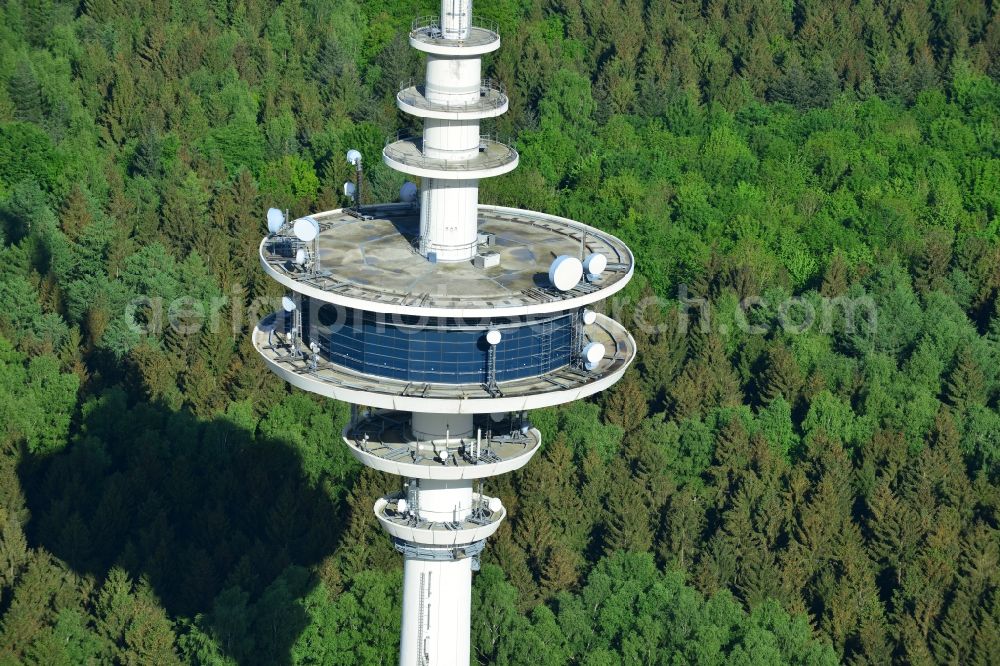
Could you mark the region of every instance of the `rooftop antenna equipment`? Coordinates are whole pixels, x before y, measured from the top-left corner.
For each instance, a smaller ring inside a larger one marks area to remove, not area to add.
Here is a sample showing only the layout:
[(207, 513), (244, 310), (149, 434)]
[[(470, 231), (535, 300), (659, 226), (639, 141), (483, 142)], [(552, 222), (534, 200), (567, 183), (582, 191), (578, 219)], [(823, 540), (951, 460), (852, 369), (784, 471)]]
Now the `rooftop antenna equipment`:
[(284, 224), (285, 222), (285, 216), (279, 208), (270, 208), (267, 212), (267, 224), (268, 230), (271, 235), (278, 233)]
[(355, 149), (352, 149), (347, 152), (346, 157), (348, 163), (355, 167), (355, 175), (356, 179), (355, 190), (355, 206), (359, 211), (363, 201), (362, 193), (363, 173), (363, 158), (361, 152)]
[(413, 182), (407, 181), (401, 186), (399, 195), (402, 202), (407, 203), (412, 203), (416, 201), (418, 190), (417, 186)]
[(308, 243), (316, 239), (319, 232), (319, 226), (317, 221), (313, 218), (307, 216), (296, 220), (293, 225), (293, 231), (295, 235), (300, 241)]
[(607, 266), (607, 257), (603, 254), (595, 253), (590, 255), (583, 261), (583, 267), (589, 281), (597, 278), (603, 273)]
[(583, 267), (581, 262), (578, 258), (568, 255), (560, 255), (551, 264), (548, 274), (551, 285), (558, 290), (564, 292), (571, 290), (579, 283), (583, 275)]

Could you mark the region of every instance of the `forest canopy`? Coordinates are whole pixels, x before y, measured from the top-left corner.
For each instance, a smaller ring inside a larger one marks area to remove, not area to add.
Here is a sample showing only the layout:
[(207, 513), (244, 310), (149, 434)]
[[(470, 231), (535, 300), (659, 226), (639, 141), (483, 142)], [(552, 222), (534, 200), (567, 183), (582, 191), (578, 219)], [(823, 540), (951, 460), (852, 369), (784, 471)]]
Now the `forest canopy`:
[[(993, 663), (1000, 652), (1000, 17), (998, 3), (969, 0), (476, 0), (476, 10), (499, 23), (504, 46), (485, 63), (486, 74), (506, 84), (512, 108), (489, 129), (515, 137), (520, 169), (481, 187), (482, 201), (569, 216), (621, 236), (636, 252), (637, 277), (608, 307), (637, 337), (639, 360), (620, 384), (601, 398), (531, 413), (545, 447), (530, 467), (492, 483), (510, 513), (474, 580), (473, 658), (481, 664), (672, 664)], [(382, 664), (396, 661), (401, 561), (371, 515), (372, 502), (398, 481), (355, 465), (339, 440), (350, 407), (294, 391), (264, 369), (247, 341), (248, 331), (281, 297), (256, 260), (266, 209), (273, 204), (298, 214), (345, 205), (346, 149), (362, 150), (371, 199), (394, 201), (403, 179), (378, 160), (384, 139), (413, 121), (395, 110), (395, 91), (423, 70), (405, 37), (412, 17), (436, 12), (435, 0), (81, 0), (11, 0), (0, 5), (0, 663)]]

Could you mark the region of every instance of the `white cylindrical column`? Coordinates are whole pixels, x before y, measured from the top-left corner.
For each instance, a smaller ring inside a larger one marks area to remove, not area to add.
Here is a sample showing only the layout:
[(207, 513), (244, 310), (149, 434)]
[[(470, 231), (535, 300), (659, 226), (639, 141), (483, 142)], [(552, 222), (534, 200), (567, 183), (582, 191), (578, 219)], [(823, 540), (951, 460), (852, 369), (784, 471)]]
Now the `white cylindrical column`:
[(471, 103), (478, 100), (481, 86), (481, 59), (477, 57), (471, 58), (462, 58), (428, 55), (425, 85), (425, 95), (428, 101), (438, 104), (450, 104)]
[(473, 432), (473, 414), (444, 414), (413, 412), (411, 419), (411, 429), (415, 438), (424, 441), (445, 442), (446, 438), (456, 441), (462, 438), (471, 436)]
[(404, 559), (403, 606), (399, 666), (466, 666), (470, 663), (471, 589), (471, 558), (440, 561), (419, 559), (408, 556)]
[(471, 512), (473, 503), (472, 480), (465, 480), (411, 479), (410, 484), (417, 484), (416, 501), (418, 514), (421, 519), (431, 522), (460, 522), (466, 519)]
[(420, 215), (421, 219), (420, 250), (422, 255), (439, 262), (469, 261), (475, 256), (478, 234), (478, 180), (444, 180), (427, 178), (422, 181)]
[(428, 157), (459, 162), (474, 159), (478, 154), (480, 142), (480, 127), (478, 119), (468, 120), (447, 120), (427, 118), (424, 122), (423, 143), (423, 153)]
[(441, 0), (441, 27), (444, 38), (452, 40), (464, 40), (468, 38), (471, 26), (472, 10), (472, 0)]

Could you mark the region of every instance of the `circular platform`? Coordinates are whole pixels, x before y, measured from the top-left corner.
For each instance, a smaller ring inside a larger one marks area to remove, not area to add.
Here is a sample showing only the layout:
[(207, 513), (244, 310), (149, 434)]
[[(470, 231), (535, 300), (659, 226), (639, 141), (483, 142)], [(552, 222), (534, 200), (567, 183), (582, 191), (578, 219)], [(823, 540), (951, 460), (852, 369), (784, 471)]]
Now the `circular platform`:
[(344, 430), (344, 439), (352, 456), (368, 467), (407, 478), (444, 480), (479, 479), (503, 474), (523, 467), (538, 452), (541, 442), (541, 433), (532, 427), (526, 435), (515, 437), (509, 435), (489, 437), (484, 436), (478, 444), (479, 456), (475, 455), (477, 447), (476, 438), (456, 439), (448, 449), (448, 454), (442, 458), (434, 453), (430, 444), (415, 441), (410, 433), (409, 424), (410, 414), (405, 412), (389, 412), (371, 416)]
[(397, 106), (401, 111), (416, 117), (453, 120), (481, 119), (494, 117), (504, 114), (508, 109), (509, 103), (507, 95), (501, 85), (487, 81), (482, 81), (479, 98), (473, 102), (441, 102), (429, 100), (425, 95), (423, 85), (403, 85), (397, 95)]
[(401, 381), (370, 375), (321, 359), (315, 364), (292, 348), (283, 333), (275, 329), (278, 316), (272, 313), (254, 328), (252, 343), (270, 371), (298, 388), (346, 402), (389, 410), (446, 414), (475, 414), (499, 412), (519, 412), (571, 402), (604, 390), (619, 380), (636, 356), (635, 341), (622, 325), (603, 315), (598, 315), (596, 321), (585, 329), (586, 340), (604, 344), (605, 356), (589, 371), (566, 366), (539, 376), (498, 383), (499, 393), (494, 393), (481, 384), (445, 384)]
[(507, 143), (486, 137), (481, 137), (479, 151), (472, 159), (450, 160), (426, 156), (423, 152), (423, 139), (419, 137), (403, 137), (389, 140), (383, 150), (383, 160), (386, 165), (396, 171), (424, 178), (431, 178), (447, 180), (464, 180), (489, 178), (505, 174), (515, 169), (519, 162), (519, 153)]
[[(565, 311), (608, 298), (626, 285), (633, 275), (633, 255), (621, 240), (593, 227), (561, 217), (530, 211), (492, 206), (479, 206), (479, 231), (492, 242), (481, 249), (498, 253), (500, 265), (493, 268), (477, 268), (471, 262), (431, 263), (417, 253), (415, 247), (419, 233), (419, 210), (408, 203), (364, 208), (364, 219), (341, 209), (312, 215), (321, 226), (317, 240), (305, 248), (311, 252), (318, 247), (320, 264), (302, 268), (293, 262), (297, 250), (305, 246), (286, 230), (262, 240), (259, 250), (263, 270), (285, 287), (322, 302), (365, 311), (423, 317), (449, 317), (479, 319), (528, 316)], [(582, 240), (585, 254), (597, 253), (606, 256), (609, 265), (598, 281), (581, 283), (564, 293), (549, 285), (548, 268), (557, 255), (579, 255)]]
[(462, 40), (445, 39), (441, 29), (439, 16), (429, 16), (415, 19), (412, 24), (409, 39), (411, 46), (420, 51), (436, 55), (460, 57), (469, 57), (481, 55), (495, 51), (500, 47), (500, 36), (496, 22), (473, 16), (472, 26), (466, 39)]
[[(375, 515), (385, 531), (392, 536), (407, 542), (431, 546), (451, 546), (465, 544), (488, 538), (497, 530), (506, 516), (506, 509), (501, 506), (499, 511), (493, 512), (483, 508), (481, 514), (453, 523), (430, 522), (417, 520), (401, 514), (397, 511), (397, 503), (402, 496), (396, 494), (376, 500), (374, 508)], [(473, 500), (477, 503), (491, 498), (482, 497), (477, 493), (473, 493)]]

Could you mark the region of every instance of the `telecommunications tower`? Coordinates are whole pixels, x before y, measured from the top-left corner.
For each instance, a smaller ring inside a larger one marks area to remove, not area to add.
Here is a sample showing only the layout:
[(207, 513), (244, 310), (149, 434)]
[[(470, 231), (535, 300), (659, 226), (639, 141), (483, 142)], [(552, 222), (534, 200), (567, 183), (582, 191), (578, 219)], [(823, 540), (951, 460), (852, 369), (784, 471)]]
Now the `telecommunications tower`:
[(541, 435), (528, 421), (528, 410), (574, 401), (604, 390), (619, 380), (635, 356), (635, 342), (622, 325), (597, 311), (595, 305), (623, 288), (633, 275), (633, 255), (620, 239), (579, 222), (539, 212), (478, 204), (478, 180), (509, 173), (520, 158), (510, 143), (480, 132), (480, 121), (503, 114), (509, 106), (504, 86), (481, 77), (481, 58), (501, 46), (497, 27), (472, 15), (472, 0), (442, 0), (440, 16), (414, 21), (409, 44), (426, 55), (426, 79), (402, 86), (396, 98), (399, 109), (423, 120), (423, 136), (390, 138), (382, 153), (385, 164), (420, 181), (403, 185), (398, 203), (367, 204), (362, 201), (362, 155), (353, 149), (347, 156), (359, 176), (343, 189), (354, 201), (351, 207), (291, 219), (276, 208), (268, 212), (268, 234), (259, 246), (263, 269), (288, 290), (280, 311), (261, 320), (253, 334), (253, 344), (271, 371), (301, 389), (353, 404), (352, 418), (342, 436), (352, 455), (366, 466), (400, 477), (400, 491), (381, 498), (374, 505), (375, 516), (405, 560), (400, 659), (401, 666), (460, 666), (470, 662), (471, 583), (487, 538), (495, 532), (507, 513), (500, 500), (485, 493), (484, 480), (523, 467), (540, 448)]

